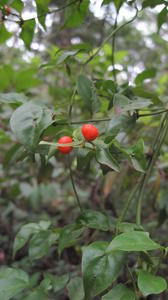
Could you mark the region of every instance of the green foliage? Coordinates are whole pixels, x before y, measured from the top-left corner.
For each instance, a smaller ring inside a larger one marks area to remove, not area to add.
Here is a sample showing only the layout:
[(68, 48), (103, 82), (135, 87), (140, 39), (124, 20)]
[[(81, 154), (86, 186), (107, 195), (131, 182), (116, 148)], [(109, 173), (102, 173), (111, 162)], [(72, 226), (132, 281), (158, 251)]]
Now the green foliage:
[(149, 233), (145, 232), (137, 231), (132, 231), (134, 232), (123, 233), (114, 238), (110, 244), (107, 251), (109, 251), (107, 252), (120, 250), (125, 251), (144, 251), (155, 250), (160, 248), (160, 245), (156, 243), (152, 240), (149, 237)]
[(27, 47), (29, 50), (33, 39), (35, 27), (35, 21), (34, 19), (30, 21), (27, 21), (25, 20), (22, 26), (22, 30), (20, 36), (24, 42), (26, 47)]
[(50, 110), (44, 107), (28, 102), (17, 109), (13, 114), (10, 121), (11, 128), (20, 142), (27, 148), (31, 151), (35, 150), (39, 142), (39, 139), (42, 133), (48, 126), (54, 122), (54, 120), (53, 116), (54, 116)]
[(163, 277), (153, 275), (145, 271), (141, 270), (139, 271), (138, 272), (138, 286), (140, 290), (145, 297), (151, 294), (159, 294), (164, 291), (167, 287), (167, 284), (164, 278), (161, 278)]
[(29, 285), (29, 278), (27, 274), (23, 271), (18, 269), (6, 268), (7, 269), (1, 268), (0, 271), (0, 297), (6, 300), (12, 299), (10, 298), (18, 295), (22, 290), (27, 288)]
[(86, 106), (91, 113), (92, 114), (98, 110), (99, 106), (99, 102), (98, 98), (96, 94), (95, 88), (93, 82), (90, 80), (84, 75), (79, 75), (79, 76), (77, 80), (77, 90), (79, 95), (80, 95), (84, 102)]
[[(85, 0), (80, 3), (78, 2), (74, 4), (67, 7), (65, 12), (65, 16), (64, 25), (65, 26), (69, 28), (77, 27), (80, 26), (85, 19), (88, 11), (89, 1), (90, 0)], [(69, 4), (73, 1), (69, 0), (68, 0), (68, 4)]]
[(91, 244), (83, 249), (82, 264), (83, 281), (84, 285), (85, 295), (85, 299), (88, 300), (100, 293), (110, 286), (114, 280), (118, 277), (121, 271), (125, 257), (123, 253), (119, 251), (117, 252), (115, 251), (111, 253), (107, 253), (108, 243), (99, 241)]
[[(167, 2), (156, 0), (129, 1), (119, 0), (105, 0), (101, 2), (100, 17), (97, 1), (81, 0), (56, 1), (44, 0), (29, 1), (15, 0), (11, 1), (1, 0), (0, 9), (0, 160), (0, 262), (0, 299), (9, 300), (43, 300), (67, 298), (71, 300), (133, 300), (155, 295), (158, 300), (166, 299), (166, 260), (167, 256), (166, 239), (168, 210), (167, 201), (168, 152), (167, 85), (167, 47), (166, 38)], [(83, 124), (94, 124), (97, 128), (100, 134), (95, 140), (86, 141), (81, 131)], [(72, 137), (72, 152), (66, 155), (59, 151), (59, 138), (65, 135)]]
[(76, 278), (72, 278), (69, 283), (67, 287), (68, 288), (68, 292), (70, 300), (82, 300), (84, 299), (84, 295), (83, 284), (82, 279), (79, 277), (74, 277)]
[(36, 0), (37, 11), (38, 19), (41, 25), (45, 28), (46, 28), (45, 23), (45, 17), (48, 11), (48, 6), (50, 2), (50, 0)]
[(105, 295), (102, 298), (102, 300), (110, 300), (112, 299), (117, 300), (135, 300), (135, 296), (134, 292), (130, 289), (124, 286), (123, 284), (120, 284), (116, 286)]

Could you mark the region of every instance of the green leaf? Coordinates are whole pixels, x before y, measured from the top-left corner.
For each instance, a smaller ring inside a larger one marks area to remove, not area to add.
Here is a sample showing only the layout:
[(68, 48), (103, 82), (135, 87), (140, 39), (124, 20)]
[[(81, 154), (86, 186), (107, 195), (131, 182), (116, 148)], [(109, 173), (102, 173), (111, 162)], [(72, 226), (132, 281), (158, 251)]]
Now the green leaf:
[(46, 296), (43, 291), (38, 290), (34, 290), (36, 291), (30, 292), (30, 294), (25, 298), (23, 299), (25, 300), (48, 300), (46, 297)]
[(156, 75), (156, 70), (157, 72), (156, 68), (149, 68), (151, 69), (146, 69), (137, 75), (135, 79), (135, 84), (137, 85), (141, 84), (144, 80), (151, 78), (154, 78)]
[[(82, 1), (79, 5), (79, 3), (74, 3), (74, 4), (67, 7), (65, 13), (65, 18), (64, 25), (69, 28), (77, 27), (81, 25), (85, 19), (86, 18), (89, 5), (90, 1), (88, 0), (84, 0), (86, 1)], [(73, 1), (69, 0), (68, 0), (67, 5), (71, 3)]]
[(133, 111), (131, 110), (141, 109), (147, 107), (153, 103), (148, 99), (144, 99), (139, 97), (134, 98), (134, 100), (131, 100), (127, 97), (121, 94), (115, 94), (113, 102), (114, 108), (117, 112), (118, 110), (120, 114), (127, 111)]
[(18, 11), (20, 13), (21, 13), (23, 9), (23, 5), (24, 6), (22, 1), (20, 0), (15, 0), (11, 3), (11, 7)]
[(79, 75), (77, 81), (77, 91), (79, 95), (80, 95), (89, 111), (92, 113), (97, 111), (99, 108), (99, 101), (97, 97), (94, 85), (92, 81), (88, 79), (85, 75)]
[(73, 246), (76, 242), (79, 237), (80, 237), (83, 232), (84, 229), (80, 226), (82, 225), (74, 224), (70, 224), (66, 226), (65, 226), (62, 231), (60, 235), (58, 248), (59, 256), (65, 247), (66, 248)]
[[(45, 20), (48, 10), (48, 6), (51, 0), (36, 0), (37, 12), (38, 17), (39, 15), (38, 19), (39, 23), (43, 26), (44, 30), (46, 28), (45, 24)], [(41, 16), (43, 17), (40, 17)]]
[(55, 293), (64, 288), (69, 280), (69, 275), (67, 274), (60, 276), (53, 275), (49, 273), (45, 273), (44, 276), (45, 278), (49, 279), (52, 285), (52, 287)]
[(1, 103), (10, 104), (22, 104), (26, 102), (27, 98), (25, 95), (16, 93), (0, 93), (0, 101)]
[(72, 56), (74, 56), (80, 51), (78, 50), (73, 50), (71, 51), (63, 51), (63, 52), (59, 58), (58, 59), (56, 64), (58, 65), (65, 61), (66, 59)]
[(167, 288), (167, 284), (165, 279), (159, 276), (156, 276), (151, 274), (146, 271), (141, 270), (139, 271), (138, 272), (138, 286), (144, 297), (145, 297), (151, 294), (159, 294), (163, 292)]
[(27, 274), (23, 271), (18, 269), (6, 268), (1, 268), (0, 271), (0, 299), (7, 300), (8, 300), (14, 297), (26, 288), (28, 288), (29, 284), (29, 278)]
[(6, 42), (6, 40), (8, 40), (12, 35), (13, 34), (7, 31), (5, 26), (3, 22), (1, 22), (0, 31), (0, 44), (2, 44)]
[(35, 21), (34, 19), (32, 20), (27, 21), (25, 20), (22, 26), (22, 30), (20, 36), (20, 38), (24, 41), (26, 48), (28, 48), (30, 51), (30, 47), (34, 36), (35, 26)]
[(118, 163), (115, 158), (111, 155), (108, 149), (100, 149), (102, 150), (97, 150), (96, 153), (96, 158), (98, 162), (101, 165), (105, 166), (111, 169), (116, 171), (117, 172), (121, 171), (120, 170), (119, 164)]
[(102, 297), (102, 300), (135, 300), (135, 293), (130, 289), (126, 287), (122, 284), (119, 284), (113, 288), (106, 294)]
[(124, 2), (124, 0), (114, 0), (114, 3), (116, 7), (117, 11), (121, 10), (120, 9), (120, 8)]
[(153, 1), (149, 0), (144, 0), (142, 4), (143, 8), (150, 7), (154, 8), (154, 7), (158, 5), (163, 4), (163, 0), (151, 0)]
[(10, 143), (10, 141), (11, 141), (9, 136), (2, 130), (0, 130), (0, 144), (3, 144)]
[(161, 11), (157, 16), (157, 20), (158, 30), (159, 31), (161, 27), (166, 21), (168, 12), (167, 7), (164, 7)]
[(40, 80), (37, 78), (36, 69), (32, 68), (26, 68), (26, 69), (19, 71), (16, 73), (15, 74), (15, 87), (17, 92), (21, 92), (23, 91), (27, 92), (27, 90), (35, 87), (40, 84)]
[(3, 167), (6, 168), (10, 166), (14, 166), (13, 165), (20, 160), (22, 160), (27, 154), (23, 146), (22, 146), (18, 144), (14, 144), (8, 151), (6, 151), (3, 161)]
[(113, 251), (119, 250), (124, 251), (142, 251), (155, 250), (161, 248), (161, 246), (157, 243), (150, 239), (149, 234), (148, 232), (134, 231), (130, 233), (130, 232), (123, 233), (115, 237), (110, 244), (108, 248), (108, 252)]
[(59, 236), (57, 233), (55, 233), (48, 231), (41, 231), (33, 236), (30, 241), (29, 248), (29, 256), (31, 260), (35, 260), (40, 258), (46, 255), (48, 252), (50, 248), (57, 240)]
[(11, 128), (13, 132), (19, 141), (28, 149), (33, 152), (34, 152), (39, 142), (40, 137), (43, 131), (50, 125), (54, 122), (52, 112), (48, 109), (44, 107), (29, 102), (29, 103), (24, 104), (17, 109), (15, 111), (12, 115), (10, 122)]
[(94, 152), (91, 150), (84, 148), (80, 148), (78, 149), (77, 158), (77, 166), (78, 170), (82, 170), (84, 172), (88, 172), (90, 168), (92, 158), (94, 157)]
[(133, 116), (120, 115), (115, 117), (111, 119), (108, 126), (107, 133), (109, 135), (111, 135), (115, 137), (118, 133), (122, 131), (126, 131), (135, 126), (136, 120), (136, 114), (131, 115)]
[(108, 231), (109, 229), (109, 220), (107, 216), (101, 212), (93, 210), (85, 210), (78, 218), (76, 222), (82, 225), (83, 226), (88, 226), (86, 227), (99, 230)]
[(83, 282), (81, 278), (80, 277), (76, 277), (71, 279), (67, 286), (68, 292), (68, 293), (70, 300), (83, 300), (84, 298), (84, 293)]
[(137, 171), (141, 172), (145, 172), (147, 167), (146, 156), (145, 157), (144, 146), (144, 142), (142, 138), (141, 138), (137, 141), (136, 145), (131, 148), (131, 159), (133, 166)]
[(106, 254), (106, 251), (109, 244), (105, 242), (98, 241), (93, 243), (88, 246), (83, 248), (82, 265), (83, 280), (85, 293), (85, 300), (88, 300), (102, 292), (112, 284), (116, 279), (119, 275), (123, 266), (124, 261), (125, 257), (123, 253), (119, 251)]
[(16, 236), (14, 241), (13, 254), (15, 256), (17, 251), (21, 249), (27, 242), (31, 236), (32, 235), (38, 232), (40, 229), (39, 225), (35, 223), (30, 223), (23, 226), (22, 226), (20, 230)]
[(138, 225), (134, 223), (125, 222), (121, 222), (123, 223), (120, 223), (118, 228), (120, 232), (128, 232), (132, 231), (131, 232), (135, 230), (135, 231), (138, 230), (136, 231), (141, 230), (143, 230), (142, 226)]

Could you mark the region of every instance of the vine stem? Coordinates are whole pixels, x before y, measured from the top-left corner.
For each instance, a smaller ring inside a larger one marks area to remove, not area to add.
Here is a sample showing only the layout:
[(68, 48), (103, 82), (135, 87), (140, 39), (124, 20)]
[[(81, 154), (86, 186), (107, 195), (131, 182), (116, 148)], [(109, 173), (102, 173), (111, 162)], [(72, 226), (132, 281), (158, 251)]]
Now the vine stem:
[(135, 294), (135, 296), (136, 300), (138, 299), (137, 296), (137, 289), (135, 280), (131, 270), (128, 265), (128, 263), (126, 263), (126, 267), (130, 276), (132, 281)]
[(148, 166), (147, 170), (143, 178), (139, 193), (137, 205), (137, 210), (136, 221), (137, 225), (139, 225), (141, 224), (141, 220), (142, 202), (144, 197), (145, 191), (146, 186), (149, 179), (155, 162), (160, 151), (162, 145), (166, 136), (168, 129), (168, 122), (167, 117), (168, 119), (168, 113), (166, 113), (163, 117), (160, 123), (153, 145), (153, 153), (152, 158), (149, 163)]
[[(98, 119), (91, 119), (76, 121), (75, 120), (73, 121), (70, 120), (69, 122), (60, 122), (57, 124), (56, 122), (53, 124), (57, 125), (70, 125), (69, 124), (73, 125), (78, 124), (93, 123), (106, 122), (111, 120), (113, 118), (107, 117), (106, 118)], [(141, 114), (137, 116), (139, 117), (137, 118), (150, 116), (162, 114), (163, 113), (168, 112), (168, 110), (165, 110), (157, 112), (148, 114)], [(74, 89), (74, 92), (71, 99), (72, 103), (71, 101), (70, 107), (71, 107), (75, 94), (76, 93)], [(69, 120), (71, 117), (71, 112), (72, 108), (70, 109), (69, 110)]]
[(126, 202), (120, 215), (117, 221), (116, 228), (116, 235), (117, 235), (119, 231), (119, 227), (121, 223), (125, 217), (126, 214), (134, 197), (135, 196), (139, 186), (139, 181), (135, 186), (131, 193), (130, 194)]
[(83, 65), (87, 65), (92, 59), (94, 59), (103, 47), (117, 32), (127, 25), (131, 23), (135, 20), (137, 16), (139, 11), (138, 10), (136, 7), (136, 13), (133, 18), (126, 22), (120, 26), (116, 28), (106, 37), (102, 43), (95, 52), (95, 53), (88, 58), (83, 64)]
[(151, 113), (143, 114), (138, 114), (138, 117), (145, 117), (149, 116), (158, 115), (168, 111), (168, 110), (164, 110), (160, 111)]
[[(114, 57), (115, 53), (115, 44), (116, 32), (112, 37), (112, 59), (113, 73), (114, 82), (116, 83), (116, 79), (115, 66), (115, 55)], [(114, 31), (117, 27), (118, 12), (118, 11), (117, 10), (114, 24)]]
[(78, 194), (76, 189), (74, 180), (73, 176), (73, 172), (71, 167), (71, 163), (69, 161), (69, 169), (70, 177), (74, 193), (76, 197), (77, 204), (81, 212), (83, 212), (83, 209), (81, 204), (80, 201)]

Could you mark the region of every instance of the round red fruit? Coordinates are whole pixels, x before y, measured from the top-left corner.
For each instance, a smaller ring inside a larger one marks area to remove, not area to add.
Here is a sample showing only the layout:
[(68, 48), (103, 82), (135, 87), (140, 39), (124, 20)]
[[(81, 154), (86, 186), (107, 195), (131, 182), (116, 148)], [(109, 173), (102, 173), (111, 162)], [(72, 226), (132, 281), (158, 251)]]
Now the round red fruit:
[(5, 10), (8, 15), (11, 14), (11, 8), (7, 5), (5, 5)]
[[(59, 144), (67, 144), (72, 143), (72, 138), (69, 136), (65, 136), (61, 137), (58, 141)], [(60, 152), (65, 153), (63, 154), (67, 154), (71, 152), (72, 150), (72, 146), (59, 146), (58, 148)]]
[(91, 124), (87, 124), (83, 125), (82, 129), (82, 133), (84, 137), (87, 141), (91, 141), (95, 140), (98, 136), (99, 135), (99, 131), (98, 131), (97, 127)]

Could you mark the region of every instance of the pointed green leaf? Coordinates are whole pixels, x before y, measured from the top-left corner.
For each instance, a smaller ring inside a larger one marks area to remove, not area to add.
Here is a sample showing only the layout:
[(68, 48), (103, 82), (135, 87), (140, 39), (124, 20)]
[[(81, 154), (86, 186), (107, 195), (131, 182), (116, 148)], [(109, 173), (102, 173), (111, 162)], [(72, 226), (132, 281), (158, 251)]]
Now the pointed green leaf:
[(96, 158), (98, 162), (102, 165), (109, 167), (111, 169), (116, 171), (117, 172), (121, 171), (120, 170), (120, 169), (119, 165), (115, 158), (111, 155), (108, 149), (100, 149), (102, 150), (97, 150), (96, 153)]
[(119, 284), (113, 288), (106, 294), (102, 297), (102, 300), (135, 300), (135, 293), (133, 291), (122, 284)]
[(45, 107), (34, 104), (30, 102), (25, 104), (24, 104), (17, 109), (15, 111), (12, 115), (10, 122), (11, 128), (13, 132), (19, 141), (27, 148), (31, 151), (33, 152), (37, 146), (39, 142), (39, 139), (43, 131), (50, 125), (54, 122), (52, 115), (52, 111), (51, 111)]
[(146, 271), (141, 270), (141, 271), (138, 272), (138, 286), (140, 290), (144, 296), (145, 297), (151, 294), (159, 294), (163, 292), (167, 287), (167, 284), (165, 279), (159, 276), (156, 276), (151, 274)]
[(100, 242), (95, 242), (86, 247), (83, 248), (82, 265), (83, 280), (85, 293), (85, 300), (88, 300), (102, 292), (111, 285), (114, 280), (118, 277), (121, 271), (124, 261), (125, 257), (123, 252), (118, 251), (107, 254), (106, 253), (107, 248), (109, 244), (108, 243), (99, 241)]
[(103, 213), (99, 211), (91, 210), (86, 210), (78, 217), (77, 222), (83, 226), (87, 226), (87, 227), (99, 230), (108, 231), (109, 229), (109, 221), (107, 216)]
[(71, 279), (67, 286), (68, 292), (68, 293), (70, 300), (84, 300), (84, 291), (82, 278), (78, 277), (76, 277)]
[[(89, 0), (85, 0), (80, 3), (79, 2), (68, 6), (65, 11), (65, 14), (64, 25), (69, 28), (77, 27), (81, 25), (85, 19), (87, 15), (89, 5), (90, 1)], [(69, 4), (73, 1), (69, 0), (68, 0), (67, 4)]]
[(77, 91), (79, 95), (80, 95), (89, 111), (92, 113), (97, 111), (99, 108), (99, 102), (98, 98), (96, 94), (95, 88), (93, 82), (90, 80), (84, 75), (79, 75), (77, 81)]
[(23, 41), (24, 41), (26, 48), (30, 49), (31, 44), (34, 36), (35, 26), (35, 21), (34, 19), (32, 20), (27, 21), (25, 20), (22, 26), (22, 30), (20, 36)]
[(59, 236), (57, 233), (55, 233), (48, 231), (41, 231), (33, 236), (30, 241), (29, 248), (29, 256), (31, 260), (35, 260), (47, 255), (48, 252), (51, 246), (55, 244)]
[(3, 22), (1, 22), (0, 29), (0, 44), (2, 44), (6, 42), (6, 40), (8, 40), (12, 35), (13, 34), (7, 31), (5, 26)]
[(45, 20), (48, 10), (48, 6), (51, 0), (36, 0), (37, 12), (38, 20), (45, 30), (46, 27), (45, 24)]
[(135, 79), (135, 84), (137, 85), (142, 83), (145, 79), (154, 78), (156, 74), (156, 71), (158, 71), (154, 68), (149, 68), (151, 69), (146, 69), (137, 75)]
[(58, 251), (60, 255), (64, 248), (70, 247), (75, 244), (77, 240), (81, 235), (84, 229), (84, 228), (80, 227), (82, 226), (78, 224), (70, 224), (66, 226), (65, 226), (62, 231), (60, 235), (59, 240)]
[(155, 250), (161, 248), (161, 246), (157, 243), (150, 239), (149, 234), (148, 232), (134, 231), (130, 233), (130, 232), (123, 233), (115, 237), (110, 244), (108, 248), (108, 251), (120, 250), (123, 251), (142, 251)]
[(23, 271), (18, 269), (6, 268), (1, 268), (0, 271), (0, 299), (7, 300), (8, 300), (14, 297), (29, 286), (29, 278), (27, 274)]

